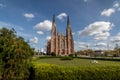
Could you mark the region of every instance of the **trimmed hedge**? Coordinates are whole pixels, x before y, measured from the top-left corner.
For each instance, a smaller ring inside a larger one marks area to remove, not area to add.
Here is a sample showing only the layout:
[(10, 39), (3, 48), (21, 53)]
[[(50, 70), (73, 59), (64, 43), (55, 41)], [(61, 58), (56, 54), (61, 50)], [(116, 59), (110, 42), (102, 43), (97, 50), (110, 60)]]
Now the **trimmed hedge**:
[(60, 60), (73, 60), (73, 58), (69, 56), (65, 56), (65, 57), (60, 58)]
[[(74, 60), (74, 58), (83, 59), (87, 59), (96, 60), (100, 60), (113, 61), (118, 61), (119, 63), (120, 59), (120, 58), (112, 57), (72, 57)], [(53, 58), (62, 58), (64, 56), (43, 56), (39, 57), (40, 59)], [(70, 56), (69, 55), (69, 57), (70, 57)]]
[(61, 58), (61, 56), (40, 56), (39, 58), (41, 59), (52, 58)]
[(34, 77), (34, 80), (120, 80), (120, 66), (112, 66), (96, 67), (71, 67), (59, 66), (51, 64), (40, 64), (36, 62), (32, 63), (33, 65), (33, 67), (35, 74), (33, 77)]

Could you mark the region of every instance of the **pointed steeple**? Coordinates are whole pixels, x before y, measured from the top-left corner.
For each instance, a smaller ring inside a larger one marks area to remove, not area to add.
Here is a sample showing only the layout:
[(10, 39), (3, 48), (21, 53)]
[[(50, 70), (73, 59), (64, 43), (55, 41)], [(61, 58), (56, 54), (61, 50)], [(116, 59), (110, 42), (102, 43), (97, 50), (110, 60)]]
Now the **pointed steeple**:
[(66, 33), (67, 35), (71, 35), (71, 31), (72, 33), (71, 29), (70, 20), (68, 15), (67, 20), (67, 24)]
[(52, 37), (55, 37), (57, 33), (56, 29), (55, 16), (56, 15), (53, 15), (52, 28), (51, 33)]
[(53, 28), (51, 29), (56, 28), (55, 17), (55, 15), (53, 15), (52, 27)]
[(67, 18), (67, 25), (66, 34), (67, 40), (66, 38), (67, 45), (66, 43), (67, 47), (67, 54), (70, 54), (74, 52), (74, 45), (73, 41), (75, 41), (73, 39), (71, 27), (70, 22), (69, 15)]
[(67, 20), (67, 27), (71, 26), (70, 25), (70, 20), (68, 15)]
[(56, 48), (56, 38), (57, 34), (56, 27), (55, 19), (55, 15), (53, 15), (52, 27), (51, 34), (51, 52), (55, 52)]

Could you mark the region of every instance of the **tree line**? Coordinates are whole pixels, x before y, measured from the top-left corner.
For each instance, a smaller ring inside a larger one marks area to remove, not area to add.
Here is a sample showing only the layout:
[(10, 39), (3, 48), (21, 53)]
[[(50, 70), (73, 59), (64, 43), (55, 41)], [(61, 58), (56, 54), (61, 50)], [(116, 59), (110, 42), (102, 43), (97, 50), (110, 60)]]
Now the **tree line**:
[(120, 48), (116, 48), (113, 50), (94, 50), (90, 49), (77, 51), (74, 53), (77, 55), (83, 55), (87, 56), (94, 57), (100, 56), (105, 57), (109, 56), (114, 57), (120, 57)]

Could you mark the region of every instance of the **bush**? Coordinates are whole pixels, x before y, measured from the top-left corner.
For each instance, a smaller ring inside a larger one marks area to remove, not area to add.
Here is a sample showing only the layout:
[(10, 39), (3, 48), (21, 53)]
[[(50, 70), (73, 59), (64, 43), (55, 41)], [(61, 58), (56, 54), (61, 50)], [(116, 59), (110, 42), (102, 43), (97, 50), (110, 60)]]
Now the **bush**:
[(77, 53), (75, 53), (75, 57), (77, 57)]
[(49, 64), (43, 64), (33, 63), (34, 66), (33, 66), (35, 70), (35, 80), (119, 80), (120, 76), (120, 66), (112, 66), (98, 67), (100, 66), (96, 67), (70, 67), (60, 66)]
[(66, 57), (62, 57), (61, 60), (73, 60), (73, 58), (68, 56), (64, 56)]
[(51, 53), (52, 56), (56, 56), (56, 53), (54, 52)]
[(73, 57), (75, 55), (73, 54), (69, 54), (70, 57)]

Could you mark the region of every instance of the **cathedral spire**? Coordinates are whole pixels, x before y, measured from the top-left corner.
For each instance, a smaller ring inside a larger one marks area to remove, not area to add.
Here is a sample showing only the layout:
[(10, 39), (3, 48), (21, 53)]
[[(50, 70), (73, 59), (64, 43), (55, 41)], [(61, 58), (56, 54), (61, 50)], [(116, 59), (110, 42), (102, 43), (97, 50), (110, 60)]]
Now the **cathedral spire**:
[(55, 17), (55, 15), (53, 15), (52, 27), (52, 31), (54, 28), (56, 29)]
[(56, 26), (55, 19), (55, 15), (53, 15), (52, 27), (52, 35), (56, 35)]
[(47, 45), (47, 53), (50, 54), (53, 52), (57, 55), (68, 55), (74, 53), (74, 41), (72, 36), (72, 32), (70, 23), (69, 16), (67, 18), (67, 22), (66, 35), (60, 34), (57, 33), (56, 24), (55, 19), (55, 15), (53, 15), (52, 26), (51, 34), (51, 38)]
[(67, 24), (66, 33), (67, 35), (71, 35), (72, 31), (71, 30), (70, 20), (68, 15), (67, 20)]
[(67, 18), (67, 27), (71, 26), (70, 25), (69, 15)]
[(55, 15), (53, 15), (52, 27), (51, 34), (51, 41), (50, 46), (51, 50), (49, 51), (54, 52), (55, 52), (56, 48), (56, 38), (57, 34), (56, 27), (55, 19)]

